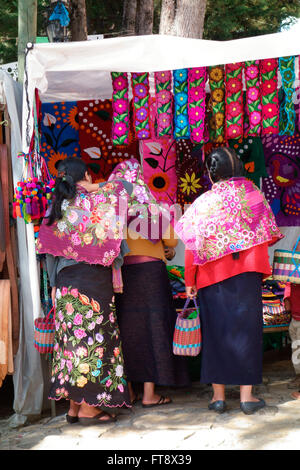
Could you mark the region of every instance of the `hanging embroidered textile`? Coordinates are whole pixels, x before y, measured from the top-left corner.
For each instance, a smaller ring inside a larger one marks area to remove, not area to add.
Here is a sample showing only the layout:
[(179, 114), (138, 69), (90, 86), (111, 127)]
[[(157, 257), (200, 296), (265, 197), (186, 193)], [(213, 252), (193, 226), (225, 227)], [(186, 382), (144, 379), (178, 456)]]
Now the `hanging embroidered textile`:
[(209, 68), (209, 82), (211, 93), (210, 99), (211, 115), (210, 124), (210, 128), (214, 129), (214, 135), (212, 138), (214, 142), (221, 143), (225, 142), (224, 141), (225, 109), (225, 95), (224, 72), (224, 66), (214, 66)]
[(183, 210), (184, 206), (190, 204), (199, 196), (210, 188), (211, 184), (207, 175), (204, 170), (203, 154), (202, 145), (194, 145), (190, 140), (184, 139), (176, 140), (176, 171), (178, 180), (177, 193), (177, 203), (180, 204)]
[(176, 232), (187, 248), (194, 252), (194, 264), (202, 265), (221, 258), (227, 255), (260, 245), (266, 242), (271, 245), (283, 237), (276, 223), (273, 213), (262, 192), (256, 188), (250, 180), (242, 177), (218, 182), (213, 184), (211, 190), (200, 196), (187, 210), (175, 226)]
[(138, 143), (134, 140), (132, 129), (130, 129), (129, 136), (129, 144), (125, 146), (113, 146), (111, 137), (112, 121), (112, 100), (87, 100), (78, 102), (79, 141), (81, 152), (81, 157), (87, 164), (94, 182), (106, 181), (112, 170), (113, 166), (129, 158), (138, 158)]
[(206, 83), (207, 75), (206, 67), (201, 67), (197, 68), (192, 68), (188, 70), (188, 115), (190, 127), (190, 135), (191, 141), (197, 144), (205, 142), (204, 141), (205, 121), (206, 97), (205, 87)]
[(279, 130), (279, 103), (277, 86), (278, 82), (277, 71), (278, 73), (278, 59), (266, 59), (260, 61), (261, 92), (262, 108), (262, 135), (271, 134), (278, 134)]
[(40, 114), (40, 128), (41, 132), (40, 147), (40, 154), (46, 161), (49, 171), (52, 176), (57, 176), (57, 171), (55, 165), (57, 161), (69, 157), (80, 157), (79, 133), (78, 114), (77, 102), (57, 102), (55, 103), (42, 103)]
[(174, 105), (174, 135), (175, 139), (190, 138), (190, 129), (188, 117), (188, 69), (178, 69), (173, 72), (173, 83)]
[(246, 173), (246, 177), (250, 179), (260, 188), (261, 178), (267, 177), (268, 175), (266, 171), (265, 160), (262, 142), (260, 137), (250, 136), (243, 139), (235, 140), (229, 140), (228, 143), (231, 148), (233, 148), (238, 156), (243, 162)]
[(133, 103), (133, 118), (134, 128), (135, 134), (137, 139), (148, 139), (150, 136), (149, 109), (149, 101), (150, 97), (149, 86), (149, 73), (132, 73), (131, 76), (132, 83)]
[(172, 73), (169, 71), (163, 71), (154, 73), (155, 83), (156, 112), (157, 114), (157, 135), (160, 137), (168, 135), (172, 135), (173, 131), (173, 96), (171, 92), (172, 86)]
[(267, 172), (269, 176), (263, 180), (263, 190), (267, 199), (269, 202), (274, 213), (279, 226), (300, 226), (300, 163), (299, 159), (300, 149), (300, 135), (290, 136), (269, 135), (263, 137), (262, 141), (264, 150)]
[(253, 60), (251, 61), (246, 61), (244, 64), (245, 71), (246, 93), (246, 110), (249, 123), (249, 127), (247, 131), (247, 136), (260, 136), (261, 130), (261, 123), (262, 115), (261, 117), (262, 110), (260, 92), (260, 77), (259, 60)]
[(130, 122), (129, 115), (128, 82), (127, 73), (111, 72), (113, 90), (112, 101), (113, 116), (112, 117), (112, 140), (113, 144), (117, 146), (122, 145), (127, 145), (129, 141)]
[(243, 73), (243, 64), (241, 63), (225, 64), (225, 89), (226, 97), (225, 99), (226, 103), (225, 110), (226, 114), (225, 125), (225, 134), (227, 139), (240, 139), (243, 135)]
[(280, 105), (280, 111), (279, 134), (282, 135), (293, 135), (295, 131), (295, 124), (296, 118), (294, 100), (293, 101), (295, 86), (295, 56), (290, 56), (288, 57), (283, 57), (279, 58), (279, 68), (282, 80), (282, 87), (284, 95), (283, 99)]
[(176, 146), (173, 136), (156, 137), (155, 120), (155, 113), (157, 108), (155, 99), (151, 99), (150, 110), (150, 122), (151, 138), (140, 142), (139, 146), (141, 159), (143, 163), (143, 177), (145, 182), (151, 190), (152, 194), (158, 202), (165, 203), (169, 205), (176, 203), (177, 182), (177, 178), (175, 166), (176, 160)]

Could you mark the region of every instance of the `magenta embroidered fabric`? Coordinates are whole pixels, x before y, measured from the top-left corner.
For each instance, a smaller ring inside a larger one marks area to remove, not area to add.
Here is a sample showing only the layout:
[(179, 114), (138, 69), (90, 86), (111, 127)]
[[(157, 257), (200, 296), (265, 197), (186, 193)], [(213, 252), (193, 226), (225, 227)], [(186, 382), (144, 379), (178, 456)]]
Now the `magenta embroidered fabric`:
[(205, 118), (205, 100), (206, 96), (205, 91), (205, 87), (207, 76), (207, 72), (206, 67), (201, 67), (197, 68), (192, 68), (188, 70), (188, 113), (190, 128), (190, 138), (192, 142), (197, 143), (204, 143)]
[(130, 126), (129, 113), (128, 84), (127, 73), (111, 72), (112, 80), (113, 91), (112, 100), (112, 107), (113, 111), (112, 120), (112, 141), (114, 145), (128, 145), (129, 141), (129, 134)]
[(171, 92), (172, 86), (172, 73), (169, 71), (163, 71), (154, 73), (155, 81), (155, 98), (156, 102), (157, 124), (157, 135), (160, 137), (165, 136), (172, 135), (173, 129), (173, 96)]
[(179, 220), (175, 227), (175, 231), (189, 250), (193, 251), (195, 264), (202, 265), (230, 254), (248, 249), (266, 242), (272, 244), (283, 237), (276, 223), (274, 215), (262, 192), (249, 180), (245, 178), (233, 178), (226, 181), (215, 183), (212, 188), (197, 199)]
[(120, 247), (123, 236), (123, 229), (128, 207), (128, 194), (120, 182), (110, 182), (101, 187), (97, 193), (87, 193), (82, 187), (78, 186), (78, 191), (74, 200), (70, 201), (66, 200), (62, 201), (62, 219), (50, 226), (46, 226), (47, 218), (44, 219), (40, 229), (37, 244), (37, 253), (46, 253), (91, 264), (99, 264), (105, 266), (111, 265), (120, 252)]

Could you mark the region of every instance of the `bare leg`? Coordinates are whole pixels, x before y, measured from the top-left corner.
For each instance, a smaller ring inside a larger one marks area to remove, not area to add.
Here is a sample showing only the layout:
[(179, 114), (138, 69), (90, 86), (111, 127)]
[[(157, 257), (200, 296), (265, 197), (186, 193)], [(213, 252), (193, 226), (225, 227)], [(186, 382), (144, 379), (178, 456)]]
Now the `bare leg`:
[(259, 399), (255, 398), (252, 394), (252, 385), (242, 385), (244, 386), (240, 386), (240, 401), (243, 402), (259, 402)]
[[(142, 403), (146, 405), (149, 404), (153, 404), (158, 402), (160, 398), (160, 395), (156, 394), (155, 391), (155, 384), (151, 382), (145, 382), (144, 385), (144, 391)], [(171, 398), (167, 397), (164, 399), (164, 403), (166, 403), (170, 402), (170, 399)]]
[(70, 405), (68, 415), (73, 417), (77, 417), (79, 411), (80, 405), (76, 404), (73, 400), (70, 400)]
[(225, 385), (221, 384), (212, 384), (213, 390), (213, 397), (211, 401), (211, 403), (215, 402), (216, 401), (225, 401)]

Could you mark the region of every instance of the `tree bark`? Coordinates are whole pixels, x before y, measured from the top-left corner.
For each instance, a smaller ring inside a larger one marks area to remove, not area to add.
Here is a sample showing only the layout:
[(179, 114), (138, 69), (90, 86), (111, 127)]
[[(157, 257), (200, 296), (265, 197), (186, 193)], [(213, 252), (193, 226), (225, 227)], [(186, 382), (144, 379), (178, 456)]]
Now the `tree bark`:
[(153, 28), (154, 6), (154, 0), (138, 0), (137, 6), (136, 17), (136, 26), (135, 35), (149, 35), (153, 33)]
[(137, 0), (124, 0), (123, 15), (123, 31), (127, 33), (126, 34), (130, 35), (134, 35), (135, 34), (136, 22), (137, 4)]
[(172, 33), (173, 26), (175, 17), (176, 5), (176, 0), (162, 0), (161, 10), (160, 21), (159, 30), (159, 34), (171, 35)]
[[(203, 34), (207, 0), (162, 0), (162, 12), (160, 28), (160, 34), (169, 34), (189, 38), (202, 38)], [(172, 17), (174, 11), (175, 9), (175, 15)]]
[(85, 0), (70, 0), (70, 23), (71, 41), (82, 41), (87, 40), (87, 26), (86, 9), (86, 5)]

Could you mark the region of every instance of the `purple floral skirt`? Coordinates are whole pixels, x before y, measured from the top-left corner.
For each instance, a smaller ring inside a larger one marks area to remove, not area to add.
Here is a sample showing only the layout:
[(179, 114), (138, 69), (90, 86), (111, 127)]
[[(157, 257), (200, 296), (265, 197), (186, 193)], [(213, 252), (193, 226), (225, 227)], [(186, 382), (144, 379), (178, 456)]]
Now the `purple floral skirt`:
[(93, 406), (106, 407), (110, 408), (126, 406), (131, 406), (126, 379), (124, 375), (124, 366), (122, 349), (119, 330), (115, 313), (115, 305), (112, 284), (112, 272), (110, 268), (82, 263), (63, 268), (59, 273), (57, 279), (56, 310), (56, 335), (53, 355), (51, 385), (48, 398), (58, 400), (62, 398), (72, 400), (79, 404), (83, 402)]

